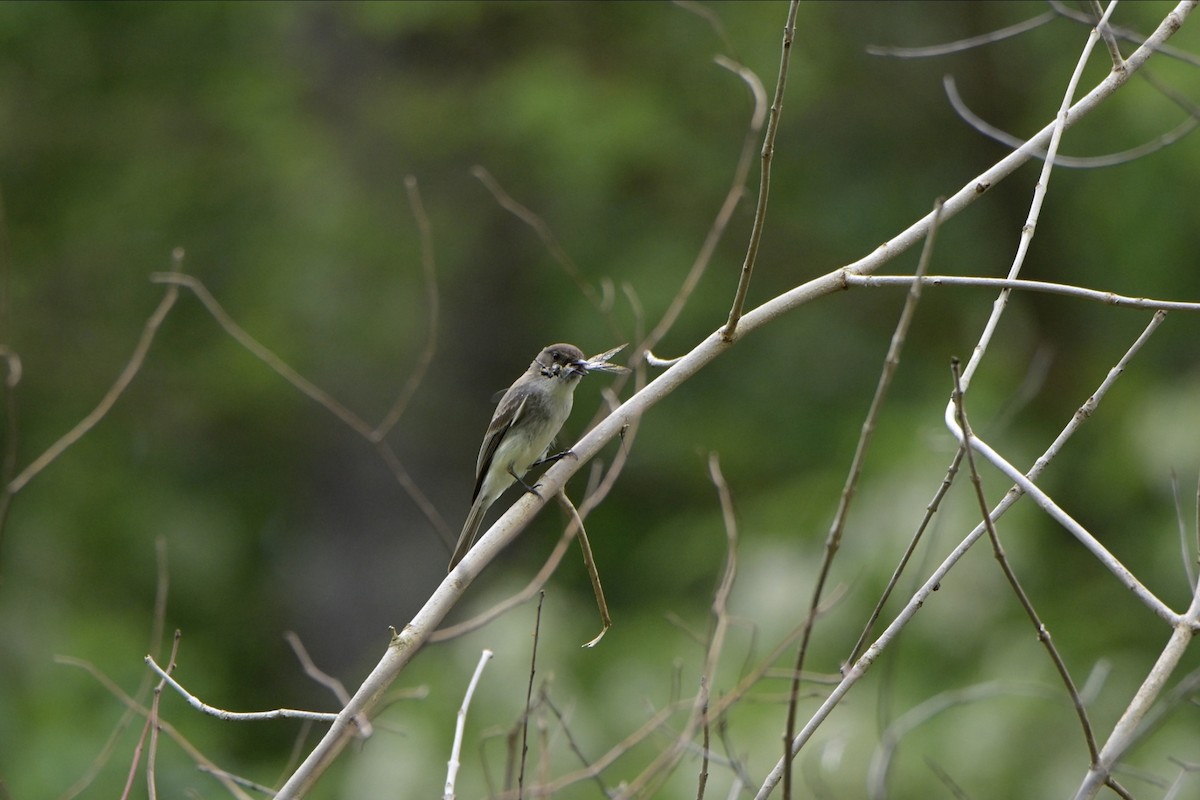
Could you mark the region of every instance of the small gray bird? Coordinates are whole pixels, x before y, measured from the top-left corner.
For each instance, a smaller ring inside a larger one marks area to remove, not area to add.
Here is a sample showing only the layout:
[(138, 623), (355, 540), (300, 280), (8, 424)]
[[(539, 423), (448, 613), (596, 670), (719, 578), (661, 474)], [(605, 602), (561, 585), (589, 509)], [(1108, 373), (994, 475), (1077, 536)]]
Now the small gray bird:
[(606, 358), (597, 357), (594, 364), (586, 360), (582, 351), (574, 345), (562, 343), (546, 347), (534, 360), (526, 371), (503, 395), (491, 420), (479, 452), (473, 501), (448, 568), (454, 568), (474, 543), (486, 511), (515, 480), (530, 490), (521, 478), (534, 464), (556, 459), (545, 459), (549, 448), (571, 411), (574, 391), (580, 379), (593, 367), (610, 371), (624, 369), (605, 364)]

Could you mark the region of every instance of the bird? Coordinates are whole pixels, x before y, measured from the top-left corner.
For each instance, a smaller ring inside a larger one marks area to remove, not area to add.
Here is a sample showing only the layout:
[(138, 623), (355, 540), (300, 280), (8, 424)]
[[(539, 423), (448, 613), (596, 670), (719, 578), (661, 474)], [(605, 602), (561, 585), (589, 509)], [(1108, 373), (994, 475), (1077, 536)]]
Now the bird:
[(605, 362), (614, 350), (589, 362), (578, 347), (567, 342), (546, 346), (524, 372), (503, 394), (491, 419), (478, 454), (475, 485), (471, 506), (448, 567), (448, 572), (454, 569), (474, 543), (487, 510), (514, 481), (536, 495), (536, 489), (525, 484), (523, 476), (532, 466), (557, 460), (570, 451), (546, 458), (552, 443), (571, 411), (574, 391), (582, 378), (592, 368), (609, 371), (624, 371)]

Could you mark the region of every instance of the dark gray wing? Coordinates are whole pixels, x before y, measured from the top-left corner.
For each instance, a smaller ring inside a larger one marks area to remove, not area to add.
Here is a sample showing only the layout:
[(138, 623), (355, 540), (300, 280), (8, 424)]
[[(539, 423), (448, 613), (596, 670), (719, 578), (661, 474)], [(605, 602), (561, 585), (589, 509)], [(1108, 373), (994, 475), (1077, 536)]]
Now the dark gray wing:
[(484, 480), (496, 452), (508, 431), (519, 417), (529, 395), (525, 392), (519, 397), (506, 393), (495, 413), (486, 432), (478, 457), (476, 482), (472, 498), (472, 503), (478, 497)]

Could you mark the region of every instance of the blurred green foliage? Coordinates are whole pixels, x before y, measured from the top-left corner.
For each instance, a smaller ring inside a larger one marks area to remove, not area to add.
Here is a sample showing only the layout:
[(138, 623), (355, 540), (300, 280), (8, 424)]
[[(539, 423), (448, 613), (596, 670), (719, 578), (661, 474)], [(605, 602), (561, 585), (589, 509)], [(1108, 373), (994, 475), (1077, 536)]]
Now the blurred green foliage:
[[(93, 409), (125, 364), (163, 289), (147, 276), (169, 268), (173, 248), (249, 334), (373, 425), (387, 412), (421, 354), (429, 313), (405, 177), (416, 176), (432, 228), (439, 300), (436, 359), (389, 441), (451, 530), (461, 521), (490, 401), (546, 342), (568, 340), (599, 353), (658, 321), (690, 266), (729, 187), (753, 105), (744, 84), (712, 59), (724, 53), (774, 85), (786, 4), (561, 3), (12, 3), (0, 4), (0, 180), (5, 224), (3, 342), (19, 355), (17, 466), (23, 468)], [(146, 682), (161, 541), (170, 575), (165, 631), (183, 630), (178, 678), (207, 701), (228, 709), (336, 708), (335, 699), (303, 675), (281, 634), (296, 630), (319, 665), (353, 688), (444, 575), (445, 543), (367, 443), (245, 351), (184, 291), (162, 327), (142, 371), (101, 423), (16, 495), (0, 543), (0, 797), (60, 797), (84, 775), (122, 716), (122, 703), (83, 670), (55, 661), (56, 654), (87, 660), (129, 694)], [(738, 618), (712, 690), (723, 693), (803, 617), (836, 501), (904, 294), (881, 288), (825, 298), (749, 337), (646, 416), (615, 492), (588, 524), (616, 624), (596, 650), (578, 649), (599, 626), (584, 571), (572, 555), (547, 588), (538, 670), (587, 756), (595, 759), (698, 680), (710, 598), (724, 558), (724, 532), (706, 458), (717, 451), (739, 510), (741, 567), (730, 610)], [(803, 4), (751, 305), (866, 254), (1006, 153), (953, 115), (940, 82), (949, 73), (977, 114), (1020, 137), (1051, 120), (1088, 29), (1063, 19), (1016, 38), (933, 59), (897, 60), (868, 55), (866, 45), (918, 46), (972, 37), (1042, 13), (1040, 2)], [(905, 737), (891, 774), (894, 797), (922, 797), (943, 789), (931, 761), (974, 797), (1061, 796), (1088, 766), (1074, 713), (984, 546), (966, 560), (798, 763), (805, 796), (862, 797), (867, 763), (886, 726), (941, 691), (994, 687)], [(1200, 365), (1197, 318), (1175, 313), (1043, 480), (1047, 489), (1169, 604), (1187, 606), (1169, 472), (1176, 470), (1186, 498), (1200, 473)], [(953, 455), (941, 422), (952, 355), (968, 356), (992, 304), (984, 289), (926, 291), (859, 492), (834, 578), (836, 602), (820, 623), (808, 669), (835, 674)], [(1109, 170), (1056, 170), (1023, 276), (1169, 299), (1200, 299), (1196, 202), (1200, 154), (1196, 138)], [(376, 736), (341, 761), (319, 787), (319, 797), (431, 796), (441, 789), (456, 707), (481, 647), (497, 650), (471, 710), (460, 793), (478, 797), (503, 769), (503, 735), (522, 714), (533, 610), (526, 606), (483, 630), (420, 654), (401, 683), (428, 693), (385, 710)], [(1149, 315), (1055, 296), (1016, 295), (970, 396), (974, 426), (1018, 464), (1030, 464), (1144, 327)], [(1030, 508), (1018, 508), (1000, 526), (1015, 565), (1081, 685), (1099, 664), (1110, 670), (1091, 707), (1099, 737), (1109, 730), (1169, 633), (1067, 535)], [(1037, 173), (1031, 164), (940, 231), (933, 272), (998, 276), (1008, 271)], [(168, 694), (162, 715), (221, 767), (271, 785), (285, 772), (298, 723), (231, 724), (201, 716)], [(1186, 112), (1137, 80), (1064, 139), (1064, 152), (1089, 156), (1133, 147), (1177, 125)], [(724, 322), (752, 220), (756, 170), (709, 271), (658, 354), (673, 357)], [(729, 718), (729, 741), (756, 781), (777, 760), (786, 682), (772, 677)], [(476, 582), (456, 620), (523, 586), (558, 533), (551, 509)], [(501, 207), (471, 171), (477, 164), (547, 223), (589, 284), (613, 297), (608, 319), (575, 287), (531, 229)], [(901, 585), (901, 598), (973, 524), (978, 512), (963, 480)], [(1177, 711), (1131, 761), (1158, 776), (1197, 748), (1195, 706)], [(225, 796), (176, 746), (163, 742), (158, 767), (160, 796)], [(135, 717), (82, 797), (119, 797), (143, 720)], [(1196, 101), (1196, 64), (1158, 56), (1154, 75)], [(1171, 3), (1122, 4), (1116, 21), (1148, 34)], [(579, 435), (610, 378), (587, 380), (564, 436)], [(658, 797), (694, 797), (697, 762), (689, 757)], [(643, 746), (604, 773), (609, 786), (634, 776), (655, 751)], [(715, 768), (710, 796), (726, 796), (731, 774)], [(556, 740), (552, 771), (579, 769)], [(1171, 44), (1200, 51), (1194, 21)], [(992, 499), (1008, 486), (993, 472), (983, 478)], [(1100, 47), (1084, 85), (1107, 71)], [(916, 251), (884, 270), (911, 272)], [(600, 796), (590, 783), (558, 796)]]

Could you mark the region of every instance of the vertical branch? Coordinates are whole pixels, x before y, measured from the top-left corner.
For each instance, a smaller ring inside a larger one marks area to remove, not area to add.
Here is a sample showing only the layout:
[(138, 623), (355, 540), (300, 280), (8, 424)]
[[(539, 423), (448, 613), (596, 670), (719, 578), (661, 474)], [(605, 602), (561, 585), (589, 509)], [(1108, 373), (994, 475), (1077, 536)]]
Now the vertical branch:
[(726, 58), (718, 57), (716, 61), (719, 65), (736, 73), (745, 82), (751, 93), (754, 101), (754, 109), (730, 187), (695, 260), (679, 289), (660, 320), (641, 343), (639, 351), (652, 351), (675, 323), (706, 270), (717, 245), (720, 241), (744, 192), (752, 160), (756, 138), (762, 127), (767, 114), (767, 99), (765, 90), (757, 75), (749, 69)]
[(689, 745), (698, 728), (708, 725), (709, 693), (723, 648), (729, 624), (727, 604), (737, 571), (736, 551), (738, 536), (731, 495), (720, 467), (718, 457), (714, 452), (709, 459), (710, 478), (717, 490), (726, 534), (726, 559), (720, 580), (714, 594), (712, 606), (713, 622), (706, 653), (699, 691), (691, 703), (691, 712), (685, 724), (670, 746), (663, 751), (633, 780), (623, 787), (613, 800), (630, 800), (640, 797), (654, 778), (675, 766)]
[[(1032, 241), (1048, 188), (1048, 184), (1062, 136), (1068, 125), (1068, 119), (1074, 97), (1085, 66), (1099, 37), (1098, 28), (1093, 28), (1085, 44), (1069, 81), (1053, 126), (1040, 174), (1034, 190), (1027, 219), (1022, 228), (1019, 243), (1007, 277), (1014, 280), (1019, 274)], [(1012, 290), (1006, 289), (999, 293), (983, 332), (962, 375), (963, 387), (965, 391), (987, 348), (1005, 310)], [(1099, 21), (1099, 27), (1106, 27), (1110, 16), (1118, 3), (1113, 0)]]
[(444, 791), (444, 800), (453, 800), (455, 796), (455, 787), (458, 770), (460, 766), (460, 756), (467, 712), (484, 668), (493, 655), (491, 650), (486, 649), (482, 651), (480, 659), (469, 683), (462, 703), (457, 713), (456, 726), (451, 755), (448, 764), (447, 776)]
[(536, 667), (537, 646), (539, 641), (541, 616), (544, 597), (544, 591), (539, 596), (539, 600), (536, 611), (534, 632), (531, 650), (531, 659), (526, 701), (522, 722), (522, 731), (521, 750), (519, 756), (518, 789), (518, 800), (523, 796), (526, 761), (528, 748), (527, 741), (528, 727), (532, 704), (532, 693)]
[(769, 190), (771, 165), (782, 105), (799, 1), (791, 0), (783, 37), (779, 74), (769, 115), (761, 156), (761, 174), (757, 205), (747, 253), (742, 267), (734, 301), (726, 324), (721, 333), (722, 341), (733, 342), (742, 313), (764, 226)]

